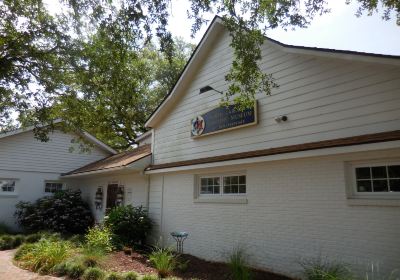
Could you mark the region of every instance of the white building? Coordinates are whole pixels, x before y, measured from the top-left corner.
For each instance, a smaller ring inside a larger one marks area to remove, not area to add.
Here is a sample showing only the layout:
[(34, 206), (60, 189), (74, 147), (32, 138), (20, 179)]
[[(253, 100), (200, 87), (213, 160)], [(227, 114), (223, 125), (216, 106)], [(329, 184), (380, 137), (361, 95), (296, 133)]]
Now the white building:
[[(34, 138), (33, 127), (0, 134), (0, 222), (5, 223), (11, 227), (16, 228), (13, 215), (15, 211), (15, 204), (21, 201), (33, 201), (46, 195), (50, 195), (57, 190), (66, 188), (67, 186), (64, 181), (60, 180), (60, 175), (85, 164), (104, 158), (117, 152), (87, 133), (83, 132), (78, 135), (76, 134), (66, 133), (56, 130), (49, 135), (50, 140), (47, 142), (42, 142)], [(80, 143), (74, 141), (79, 136), (86, 140), (91, 147), (90, 151), (85, 152), (81, 152)]]
[[(185, 252), (207, 259), (223, 260), (226, 253), (238, 246), (245, 248), (253, 265), (288, 274), (299, 272), (299, 261), (303, 258), (327, 257), (349, 263), (361, 273), (371, 264), (378, 265), (384, 274), (399, 267), (400, 247), (400, 57), (289, 46), (267, 39), (262, 48), (263, 57), (260, 65), (267, 73), (271, 73), (280, 87), (269, 96), (257, 94), (256, 124), (227, 130), (215, 130), (234, 127), (238, 122), (220, 120), (230, 114), (205, 116), (219, 104), (221, 95), (209, 87), (226, 92), (228, 85), (224, 78), (230, 68), (233, 57), (229, 35), (217, 17), (211, 25), (174, 88), (149, 119), (146, 125), (153, 130), (153, 163), (145, 172), (150, 178), (149, 201), (150, 215), (157, 225), (153, 238), (161, 236), (166, 245), (175, 243), (169, 233), (178, 230), (188, 231), (190, 235), (185, 244)], [(190, 132), (201, 133), (202, 127), (193, 128), (190, 121), (200, 116), (205, 120), (204, 134), (193, 138)]]
[[(121, 202), (119, 194), (127, 204), (148, 206), (150, 215), (155, 224), (152, 237), (154, 242), (162, 242), (166, 246), (175, 244), (169, 232), (176, 231), (187, 231), (189, 236), (184, 245), (185, 252), (210, 260), (225, 260), (226, 254), (235, 247), (245, 248), (252, 265), (291, 275), (298, 274), (301, 259), (324, 257), (349, 263), (362, 274), (372, 264), (379, 266), (383, 276), (399, 266), (400, 249), (400, 57), (289, 46), (267, 39), (262, 48), (263, 56), (260, 67), (273, 75), (280, 87), (273, 90), (271, 95), (259, 94), (254, 109), (245, 112), (227, 111), (218, 106), (221, 96), (217, 91), (227, 91), (228, 83), (223, 79), (229, 70), (233, 57), (229, 34), (217, 17), (195, 51), (174, 88), (145, 124), (151, 131), (139, 138), (139, 149), (111, 156), (94, 163), (57, 170), (54, 176), (64, 173), (60, 178), (71, 187), (79, 187), (90, 202), (97, 219), (101, 220), (107, 208)], [(15, 150), (9, 157), (19, 154)], [(53, 170), (53, 164), (45, 169)]]

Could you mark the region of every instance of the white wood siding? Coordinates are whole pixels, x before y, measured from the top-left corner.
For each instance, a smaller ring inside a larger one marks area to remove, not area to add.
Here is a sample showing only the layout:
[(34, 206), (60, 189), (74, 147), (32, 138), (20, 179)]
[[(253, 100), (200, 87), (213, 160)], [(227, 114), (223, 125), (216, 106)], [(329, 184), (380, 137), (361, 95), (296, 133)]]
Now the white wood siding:
[[(230, 67), (233, 52), (229, 46), (230, 39), (226, 31), (215, 44), (194, 77), (190, 77), (192, 83), (186, 88), (184, 96), (177, 102), (175, 106), (155, 128), (154, 163), (156, 164), (275, 147), (385, 131), (400, 129), (400, 67), (382, 64), (287, 53), (269, 41), (263, 45), (263, 59), (260, 65), (268, 73), (272, 73), (280, 87), (274, 90), (271, 96), (258, 94), (259, 125), (202, 137), (194, 139), (190, 139), (190, 119), (209, 110), (220, 102), (220, 94), (212, 91), (199, 95), (199, 88), (210, 84), (214, 89), (225, 91), (229, 84), (223, 79)], [(288, 115), (289, 122), (277, 124), (273, 118), (280, 115)]]
[[(339, 260), (351, 266), (352, 270), (365, 278), (365, 272), (371, 269), (371, 265), (379, 266), (380, 275), (388, 275), (393, 269), (398, 269), (400, 252), (399, 240), (400, 223), (396, 222), (400, 216), (400, 207), (367, 206), (353, 205), (346, 196), (346, 179), (345, 175), (346, 163), (359, 160), (388, 159), (400, 159), (400, 149), (387, 150), (353, 153), (330, 156), (276, 161), (264, 163), (179, 172), (173, 172), (162, 175), (151, 175), (153, 198), (150, 202), (158, 208), (163, 208), (162, 223), (157, 212), (153, 220), (159, 227), (162, 225), (162, 233), (157, 232), (166, 246), (175, 246), (175, 242), (169, 234), (173, 231), (186, 231), (190, 234), (184, 245), (184, 252), (209, 260), (226, 261), (231, 250), (238, 247), (244, 248), (248, 256), (250, 265), (300, 277), (301, 268), (298, 263), (303, 259), (309, 260), (326, 257), (330, 260)], [(236, 170), (245, 171), (247, 175), (247, 204), (215, 203), (198, 203), (193, 199), (195, 175), (214, 173), (224, 174)], [(164, 190), (163, 200), (161, 194), (162, 185)]]
[[(0, 139), (0, 170), (9, 170), (28, 171), (43, 172), (64, 173), (75, 169), (108, 156), (110, 154), (99, 147), (95, 146), (88, 152), (83, 153), (79, 152), (79, 143), (70, 143), (75, 136), (57, 131), (50, 134), (50, 141), (46, 142), (42, 142), (35, 139), (32, 130)], [(74, 151), (70, 152), (70, 147), (74, 147)]]

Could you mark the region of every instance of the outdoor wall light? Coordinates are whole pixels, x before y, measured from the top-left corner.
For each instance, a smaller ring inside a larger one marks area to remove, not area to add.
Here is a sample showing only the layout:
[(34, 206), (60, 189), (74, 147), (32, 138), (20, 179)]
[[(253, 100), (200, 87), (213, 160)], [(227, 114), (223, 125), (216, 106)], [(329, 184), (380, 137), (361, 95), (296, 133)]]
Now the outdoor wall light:
[(275, 117), (275, 121), (278, 123), (282, 122), (286, 122), (288, 119), (289, 118), (285, 115), (283, 115), (281, 116)]
[(100, 209), (102, 208), (103, 200), (103, 194), (102, 187), (98, 187), (98, 188), (95, 195), (95, 205), (96, 209)]
[(204, 93), (208, 91), (213, 90), (221, 94), (223, 94), (223, 92), (221, 91), (219, 91), (208, 85), (206, 86), (205, 86), (201, 88), (200, 89), (200, 94)]

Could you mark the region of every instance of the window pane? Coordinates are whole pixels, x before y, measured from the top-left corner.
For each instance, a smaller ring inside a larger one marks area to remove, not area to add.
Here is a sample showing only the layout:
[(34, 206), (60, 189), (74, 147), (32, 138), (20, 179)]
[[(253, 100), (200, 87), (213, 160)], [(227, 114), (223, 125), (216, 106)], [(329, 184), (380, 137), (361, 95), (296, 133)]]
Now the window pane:
[(391, 179), (389, 183), (390, 183), (390, 190), (394, 192), (400, 192), (400, 179)]
[(238, 180), (238, 176), (231, 176), (231, 183), (232, 185), (235, 184), (237, 185), (239, 183)]
[(370, 179), (370, 168), (368, 167), (363, 167), (361, 168), (356, 168), (356, 178), (359, 179)]
[(207, 179), (205, 178), (201, 178), (201, 186), (207, 186)]
[(360, 192), (372, 192), (371, 181), (367, 180), (363, 181), (357, 181), (357, 191)]
[(213, 185), (213, 178), (208, 178), (207, 185)]
[(224, 186), (224, 193), (228, 194), (231, 193), (231, 186)]
[(246, 193), (246, 186), (244, 185), (240, 185), (239, 188), (239, 193)]
[(230, 185), (231, 181), (229, 180), (232, 178), (228, 177), (224, 177), (224, 185)]
[(239, 184), (246, 184), (246, 176), (239, 176)]
[(374, 180), (373, 183), (373, 188), (374, 192), (387, 192), (388, 190), (387, 180)]
[(220, 184), (220, 178), (219, 177), (215, 177), (214, 180), (214, 185), (215, 185), (219, 186)]
[(390, 179), (391, 178), (400, 178), (400, 165), (391, 165), (393, 166), (388, 166), (388, 171)]
[(215, 194), (219, 194), (220, 192), (220, 187), (218, 186), (214, 186), (214, 192)]
[(372, 178), (387, 178), (386, 167), (387, 166), (381, 166), (377, 167), (372, 167)]
[(238, 185), (232, 185), (231, 189), (232, 193), (238, 193)]

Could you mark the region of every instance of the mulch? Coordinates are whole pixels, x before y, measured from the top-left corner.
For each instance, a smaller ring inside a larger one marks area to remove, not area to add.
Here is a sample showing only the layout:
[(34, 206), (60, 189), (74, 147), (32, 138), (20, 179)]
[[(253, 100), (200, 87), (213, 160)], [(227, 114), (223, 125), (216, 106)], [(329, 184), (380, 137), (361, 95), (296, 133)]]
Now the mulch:
[[(171, 276), (177, 277), (186, 280), (194, 279), (205, 280), (232, 280), (227, 264), (223, 263), (207, 261), (190, 255), (185, 254), (180, 256), (180, 262), (188, 262), (187, 268), (183, 271), (175, 271)], [(143, 274), (151, 273), (156, 274), (157, 270), (152, 267), (146, 256), (137, 252), (133, 252), (129, 256), (122, 251), (120, 252), (115, 252), (109, 255), (104, 261), (104, 268), (110, 270), (119, 272), (134, 271)], [(254, 280), (294, 280), (284, 275), (276, 274), (268, 271), (252, 269), (252, 275)]]

